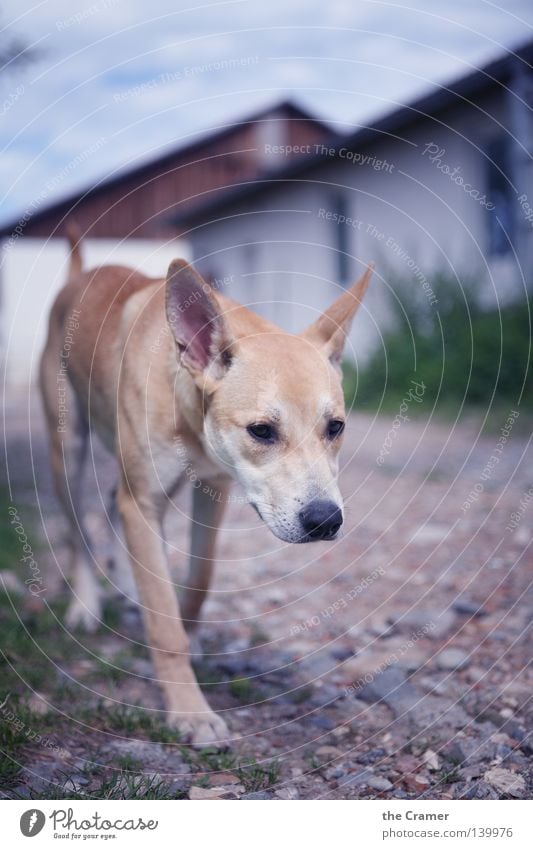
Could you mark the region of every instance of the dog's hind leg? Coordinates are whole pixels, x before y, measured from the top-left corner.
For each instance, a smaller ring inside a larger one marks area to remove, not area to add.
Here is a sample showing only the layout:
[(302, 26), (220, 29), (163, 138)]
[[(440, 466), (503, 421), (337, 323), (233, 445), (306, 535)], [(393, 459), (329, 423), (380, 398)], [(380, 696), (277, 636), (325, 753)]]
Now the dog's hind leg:
[(217, 531), (221, 521), (229, 489), (229, 482), (224, 479), (211, 484), (206, 483), (193, 490), (193, 500), (189, 570), (181, 598), (182, 619), (189, 634), (193, 634), (198, 624), (201, 608), (208, 592), (214, 568), (214, 554)]
[(82, 504), (83, 470), (86, 458), (89, 432), (87, 422), (81, 412), (74, 392), (65, 374), (58, 384), (59, 361), (53, 346), (49, 344), (43, 355), (41, 367), (41, 388), (50, 438), (51, 467), (55, 489), (69, 525), (69, 545), (71, 553), (70, 581), (73, 594), (66, 616), (66, 622), (69, 627), (81, 626), (88, 630), (96, 630), (101, 617), (101, 600), (91, 542), (83, 517)]
[(117, 506), (117, 487), (114, 487), (109, 500), (106, 513), (110, 531), (112, 555), (108, 578), (114, 589), (123, 602), (128, 611), (138, 610), (138, 594), (132, 570), (130, 558), (124, 533)]
[(69, 628), (81, 627), (89, 632), (98, 629), (101, 618), (101, 595), (91, 540), (84, 519), (82, 504), (83, 471), (87, 454), (88, 436), (88, 427), (79, 414), (75, 413), (71, 424), (66, 433), (58, 434), (52, 441), (52, 467), (56, 489), (70, 526), (72, 555), (71, 582), (72, 597), (66, 615), (66, 623)]

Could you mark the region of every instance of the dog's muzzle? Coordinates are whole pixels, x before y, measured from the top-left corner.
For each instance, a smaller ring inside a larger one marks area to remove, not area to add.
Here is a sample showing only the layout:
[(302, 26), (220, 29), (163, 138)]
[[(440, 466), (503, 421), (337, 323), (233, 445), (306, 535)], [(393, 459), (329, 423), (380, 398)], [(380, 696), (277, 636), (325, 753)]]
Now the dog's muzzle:
[(334, 539), (340, 528), (343, 522), (343, 518), (341, 510), (334, 502), (326, 500), (314, 500), (298, 514), (303, 533), (301, 542), (308, 542)]

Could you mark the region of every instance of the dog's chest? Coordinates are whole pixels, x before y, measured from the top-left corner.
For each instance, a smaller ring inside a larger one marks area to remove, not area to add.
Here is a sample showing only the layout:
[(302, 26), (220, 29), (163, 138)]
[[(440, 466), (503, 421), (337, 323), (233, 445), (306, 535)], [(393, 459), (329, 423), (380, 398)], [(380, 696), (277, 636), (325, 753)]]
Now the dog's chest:
[(152, 444), (151, 452), (154, 471), (157, 475), (159, 487), (170, 495), (187, 482), (197, 485), (199, 481), (210, 481), (220, 477), (221, 473), (221, 468), (205, 454), (200, 444), (186, 440), (181, 434), (176, 433), (170, 442)]

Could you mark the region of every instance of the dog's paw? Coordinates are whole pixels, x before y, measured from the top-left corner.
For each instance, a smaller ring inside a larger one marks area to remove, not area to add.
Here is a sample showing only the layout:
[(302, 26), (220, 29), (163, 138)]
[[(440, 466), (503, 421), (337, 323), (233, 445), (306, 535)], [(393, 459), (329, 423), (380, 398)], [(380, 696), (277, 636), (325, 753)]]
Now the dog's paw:
[(91, 609), (75, 598), (70, 603), (65, 616), (65, 623), (69, 630), (80, 629), (89, 633), (94, 633), (99, 627), (101, 620), (101, 611), (98, 609)]
[(221, 749), (227, 749), (230, 745), (230, 732), (224, 720), (213, 711), (197, 716), (184, 718), (176, 715), (169, 715), (168, 720), (169, 724), (176, 728), (182, 737), (184, 742), (188, 742), (197, 748), (214, 747)]

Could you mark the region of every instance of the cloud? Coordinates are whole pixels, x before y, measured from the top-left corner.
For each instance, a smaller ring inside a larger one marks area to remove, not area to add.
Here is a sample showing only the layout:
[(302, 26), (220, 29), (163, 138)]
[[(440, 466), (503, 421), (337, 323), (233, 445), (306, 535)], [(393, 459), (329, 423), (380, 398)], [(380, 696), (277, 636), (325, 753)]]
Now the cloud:
[[(331, 0), (325, 5), (322, 0), (230, 0), (195, 4), (192, 0), (69, 0), (46, 0), (21, 13), (19, 0), (3, 0), (1, 21), (10, 33), (40, 44), (42, 58), (24, 72), (0, 78), (0, 103), (7, 103), (18, 85), (25, 89), (3, 112), (0, 127), (0, 195), (4, 220), (22, 210), (47, 181), (102, 137), (106, 144), (78, 165), (56, 191), (65, 194), (139, 160), (155, 156), (160, 149), (186, 142), (197, 133), (222, 125), (287, 93), (341, 128), (386, 111), (451, 77), (462, 74), (530, 35), (533, 13), (529, 0), (507, 0), (505, 9), (484, 0), (410, 0), (409, 7), (392, 0)], [(229, 65), (228, 59), (255, 60)]]

